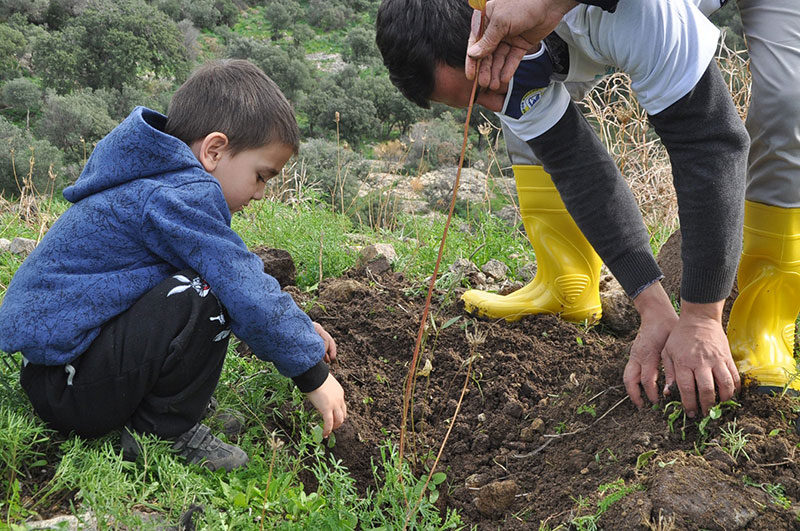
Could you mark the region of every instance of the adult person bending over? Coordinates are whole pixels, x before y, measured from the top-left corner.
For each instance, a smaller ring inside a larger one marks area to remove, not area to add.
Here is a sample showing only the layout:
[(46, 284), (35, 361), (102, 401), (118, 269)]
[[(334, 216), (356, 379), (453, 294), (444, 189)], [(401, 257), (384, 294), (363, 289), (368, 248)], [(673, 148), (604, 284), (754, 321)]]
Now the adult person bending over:
[[(686, 411), (693, 417), (698, 412), (697, 393), (704, 413), (716, 402), (715, 383), (722, 401), (730, 398), (740, 383), (721, 324), (722, 303), (730, 292), (741, 247), (741, 228), (747, 136), (714, 60), (718, 31), (691, 3), (651, 0), (642, 5), (623, 3), (613, 15), (594, 7), (579, 6), (562, 32), (548, 37), (548, 44), (526, 56), (525, 65), (516, 70), (512, 85), (481, 91), (477, 102), (496, 112), (515, 138), (508, 138), (523, 213), (557, 210), (557, 202), (540, 199), (553, 193), (553, 183), (577, 227), (559, 245), (585, 248), (580, 240), (585, 236), (633, 300), (643, 320), (625, 372), (626, 389), (636, 405), (643, 406), (640, 384), (651, 401), (658, 401), (657, 376), (663, 350), (667, 386), (677, 382)], [(649, 237), (637, 205), (618, 169), (560, 81), (588, 81), (607, 70), (610, 64), (630, 74), (634, 90), (670, 154), (684, 236), (682, 298), (682, 312), (679, 319), (659, 282), (663, 276), (649, 248)], [(472, 12), (461, 0), (384, 0), (377, 15), (377, 41), (392, 80), (406, 97), (424, 107), (431, 100), (462, 107), (468, 103), (471, 86), (462, 69)], [(538, 226), (554, 226), (553, 220), (529, 215), (525, 227), (533, 244)], [(536, 250), (537, 257), (555, 253), (552, 232)], [(541, 178), (542, 168), (518, 167), (536, 157), (553, 180)], [(585, 258), (588, 278), (600, 265), (586, 253)], [(535, 301), (541, 293), (533, 288), (525, 296)], [(527, 313), (562, 313), (537, 310)]]
[[(745, 125), (752, 140), (748, 163), (743, 248), (738, 271), (739, 294), (732, 309), (727, 331), (731, 352), (738, 369), (748, 380), (756, 381), (760, 392), (782, 391), (788, 387), (794, 395), (800, 391), (797, 365), (793, 355), (795, 342), (795, 324), (800, 308), (800, 87), (800, 4), (795, 0), (737, 0), (749, 54), (752, 79), (752, 95)], [(477, 58), (484, 57), (479, 74), (479, 85), (495, 89), (509, 81), (530, 43), (535, 42), (551, 26), (556, 27), (563, 16), (578, 4), (571, 0), (490, 0), (485, 7), (489, 23), (483, 38), (477, 42), (474, 27), (465, 64), (466, 76), (471, 79), (475, 76)], [(721, 7), (728, 0), (695, 0), (706, 13)], [(619, 0), (595, 3), (613, 12)]]

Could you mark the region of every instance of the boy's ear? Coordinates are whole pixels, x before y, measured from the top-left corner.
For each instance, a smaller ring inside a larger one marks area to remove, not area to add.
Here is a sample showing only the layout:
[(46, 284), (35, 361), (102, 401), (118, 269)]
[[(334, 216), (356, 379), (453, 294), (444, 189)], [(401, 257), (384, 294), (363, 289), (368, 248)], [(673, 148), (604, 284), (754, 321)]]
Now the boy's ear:
[(192, 146), (192, 150), (199, 161), (207, 172), (212, 173), (216, 168), (229, 146), (229, 142), (228, 138), (224, 133), (218, 132), (212, 132), (202, 139), (195, 141)]

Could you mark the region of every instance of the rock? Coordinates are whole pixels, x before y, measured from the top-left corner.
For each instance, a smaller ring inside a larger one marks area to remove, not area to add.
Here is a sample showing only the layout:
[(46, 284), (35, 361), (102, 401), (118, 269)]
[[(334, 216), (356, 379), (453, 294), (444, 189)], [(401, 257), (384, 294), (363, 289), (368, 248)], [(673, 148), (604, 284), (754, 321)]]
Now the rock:
[(288, 251), (280, 249), (265, 247), (259, 247), (252, 250), (253, 253), (260, 257), (264, 265), (264, 272), (275, 278), (278, 282), (281, 288), (295, 285), (296, 277), (296, 268), (291, 255)]
[(379, 243), (369, 245), (361, 249), (357, 260), (356, 267), (363, 267), (365, 271), (375, 276), (379, 276), (392, 270), (392, 264), (397, 257), (396, 251), (392, 245)]
[(19, 237), (14, 238), (9, 247), (9, 251), (14, 254), (21, 255), (28, 255), (36, 248), (37, 244), (35, 240)]
[(608, 328), (621, 335), (626, 335), (638, 330), (640, 319), (638, 313), (630, 299), (614, 276), (609, 274), (601, 278), (599, 285), (602, 308), (602, 316), (601, 320)]
[(489, 277), (497, 281), (505, 280), (508, 270), (506, 264), (496, 259), (493, 258), (486, 262), (481, 269), (482, 272)]
[(513, 418), (521, 418), (523, 411), (523, 407), (519, 402), (515, 401), (508, 401), (503, 408), (503, 414), (504, 414)]
[(64, 515), (58, 516), (45, 520), (25, 522), (24, 529), (33, 530), (57, 529), (64, 531), (94, 531), (98, 529), (96, 517), (89, 513), (85, 513), (80, 518), (73, 515)]
[(709, 466), (702, 458), (689, 456), (686, 462), (679, 462), (662, 468), (654, 466), (651, 469), (653, 476), (647, 492), (653, 503), (652, 513), (676, 519), (676, 530), (685, 528), (680, 522), (691, 523), (691, 528), (738, 530), (748, 528), (755, 523), (759, 515), (758, 503), (763, 504), (769, 503), (766, 499), (765, 494), (756, 488), (747, 489), (738, 481)]
[(513, 205), (508, 204), (504, 206), (498, 211), (494, 213), (495, 216), (507, 222), (511, 225), (515, 225), (520, 224), (521, 220), (518, 208)]
[(540, 434), (544, 433), (545, 429), (545, 425), (544, 421), (540, 418), (535, 418), (531, 423), (530, 427), (535, 431)]
[(11, 241), (5, 238), (0, 238), (0, 252), (9, 252), (10, 250), (11, 245)]
[(570, 450), (567, 455), (569, 461), (565, 468), (571, 473), (577, 472), (586, 467), (586, 465), (590, 462), (591, 458), (587, 453), (579, 449), (575, 448)]
[(528, 262), (520, 267), (517, 271), (517, 277), (521, 279), (522, 281), (527, 283), (533, 280), (536, 274), (537, 270), (537, 264), (534, 262)]
[(483, 486), (488, 480), (485, 473), (474, 473), (465, 479), (465, 487), (470, 488), (479, 488)]
[(357, 296), (368, 291), (367, 287), (354, 280), (348, 279), (343, 280), (334, 280), (323, 289), (320, 295), (324, 298), (332, 300), (336, 302), (347, 302), (352, 300)]
[(518, 491), (518, 484), (512, 479), (502, 481), (489, 483), (480, 489), (479, 494), (475, 501), (476, 507), (481, 514), (485, 516), (501, 516), (507, 512), (513, 505)]
[(358, 263), (361, 265), (366, 265), (382, 257), (392, 264), (397, 258), (397, 254), (394, 248), (391, 244), (379, 243), (375, 243), (362, 248), (359, 254)]
[(459, 275), (462, 279), (466, 279), (472, 288), (484, 290), (488, 288), (487, 281), (485, 274), (479, 270), (475, 264), (467, 259), (459, 258), (449, 267), (449, 271), (455, 275)]

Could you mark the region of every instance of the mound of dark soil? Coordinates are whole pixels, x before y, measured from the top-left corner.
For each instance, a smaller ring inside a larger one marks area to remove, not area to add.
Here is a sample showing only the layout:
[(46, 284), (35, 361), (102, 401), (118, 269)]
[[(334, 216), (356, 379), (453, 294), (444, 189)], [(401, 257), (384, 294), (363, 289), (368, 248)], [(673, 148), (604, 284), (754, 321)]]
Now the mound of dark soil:
[[(419, 475), (427, 472), (450, 426), (466, 379), (466, 391), (437, 470), (446, 472), (448, 489), (441, 489), (440, 506), (458, 508), (466, 522), (485, 529), (581, 528), (580, 517), (605, 529), (791, 529), (799, 526), (793, 508), (800, 497), (796, 451), (800, 439), (794, 429), (793, 399), (760, 396), (746, 390), (739, 399), (740, 408), (724, 408), (722, 416), (699, 428), (695, 421), (669, 418), (664, 403), (639, 411), (631, 404), (621, 384), (631, 338), (617, 338), (598, 328), (586, 330), (552, 316), (532, 316), (515, 323), (479, 321), (469, 317), (458, 303), (441, 309), (435, 302), (431, 311), (436, 326), (429, 325), (408, 422), (406, 453)], [(398, 440), (402, 419), (402, 396), (423, 307), (424, 293), (412, 292), (399, 274), (368, 278), (353, 271), (344, 278), (324, 282), (310, 315), (336, 337), (340, 359), (332, 369), (347, 394), (349, 419), (336, 433), (336, 446), (331, 450), (352, 472), (363, 490), (375, 483), (369, 460), (378, 456), (378, 445), (388, 431)], [(734, 461), (722, 428), (744, 435), (747, 443)], [(736, 419), (735, 431), (728, 423)]]

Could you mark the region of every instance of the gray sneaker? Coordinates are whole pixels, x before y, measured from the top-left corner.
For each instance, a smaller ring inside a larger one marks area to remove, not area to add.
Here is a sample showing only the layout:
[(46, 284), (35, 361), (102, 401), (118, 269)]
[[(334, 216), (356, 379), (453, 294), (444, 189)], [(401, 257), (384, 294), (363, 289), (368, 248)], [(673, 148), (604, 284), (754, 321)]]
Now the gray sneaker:
[[(223, 442), (212, 434), (209, 427), (198, 423), (186, 432), (175, 439), (172, 446), (173, 450), (191, 464), (200, 464), (213, 471), (222, 468), (228, 471), (246, 465), (249, 459), (246, 453), (237, 446)], [(135, 460), (141, 451), (141, 447), (128, 428), (123, 428), (121, 435), (121, 443), (124, 460)]]
[(213, 471), (222, 468), (228, 471), (246, 465), (249, 459), (246, 453), (237, 446), (223, 442), (212, 434), (209, 427), (199, 423), (176, 439), (172, 447), (178, 454), (186, 459), (191, 464), (201, 464)]
[(240, 412), (232, 409), (220, 409), (217, 400), (212, 396), (201, 420), (205, 420), (216, 432), (220, 432), (229, 437), (242, 434), (245, 430), (245, 418)]

